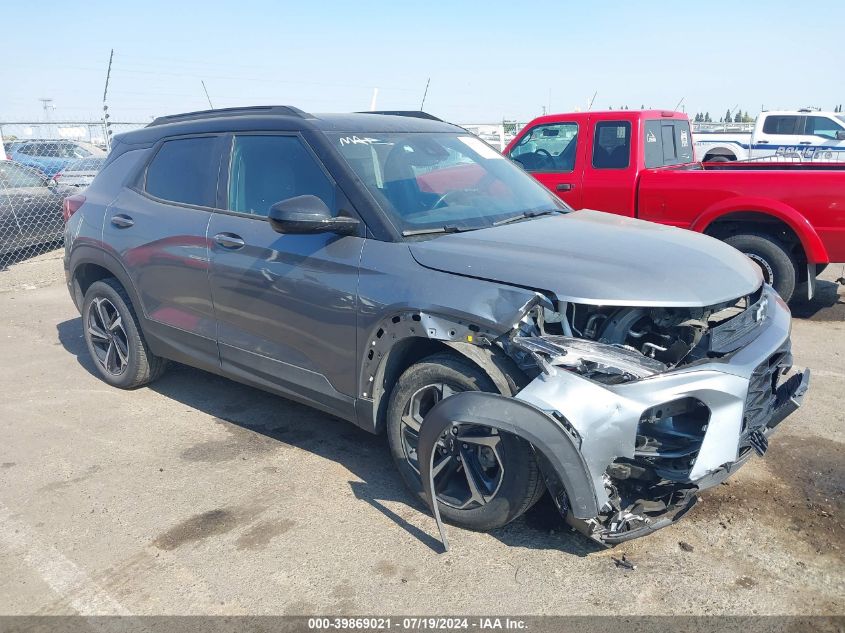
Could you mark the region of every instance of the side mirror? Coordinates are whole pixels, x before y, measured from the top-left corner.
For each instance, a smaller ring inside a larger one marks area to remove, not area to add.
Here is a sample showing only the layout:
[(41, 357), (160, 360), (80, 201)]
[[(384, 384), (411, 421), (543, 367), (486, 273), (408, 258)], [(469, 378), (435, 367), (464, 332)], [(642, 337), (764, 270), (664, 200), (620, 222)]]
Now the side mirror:
[(330, 232), (345, 235), (351, 234), (357, 231), (359, 224), (357, 219), (346, 216), (332, 216), (331, 212), (325, 203), (318, 197), (311, 195), (302, 195), (278, 202), (270, 208), (268, 218), (273, 229), (277, 232), (285, 234), (306, 234)]
[(840, 131), (836, 131), (836, 140), (845, 140), (845, 130), (838, 130)]

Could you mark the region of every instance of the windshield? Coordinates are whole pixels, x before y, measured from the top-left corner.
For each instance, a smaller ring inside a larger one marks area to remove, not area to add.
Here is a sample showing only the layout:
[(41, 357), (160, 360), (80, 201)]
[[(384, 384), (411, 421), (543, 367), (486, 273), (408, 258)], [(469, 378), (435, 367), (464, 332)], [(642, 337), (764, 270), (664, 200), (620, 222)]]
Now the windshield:
[(445, 227), (455, 230), (469, 230), (488, 227), (494, 224), (523, 214), (527, 217), (545, 211), (564, 211), (570, 209), (530, 176), (478, 138), (468, 134), (444, 133), (388, 133), (358, 134), (329, 133), (329, 137), (351, 167), (399, 229), (407, 233)]

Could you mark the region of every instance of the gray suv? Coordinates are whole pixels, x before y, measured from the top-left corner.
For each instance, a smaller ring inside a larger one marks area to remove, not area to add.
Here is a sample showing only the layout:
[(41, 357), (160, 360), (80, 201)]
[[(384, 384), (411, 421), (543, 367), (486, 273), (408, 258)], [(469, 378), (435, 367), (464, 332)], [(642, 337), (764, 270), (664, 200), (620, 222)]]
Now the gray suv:
[(748, 259), (728, 245), (699, 234), (592, 211), (572, 212), (524, 171), (467, 131), (418, 112), (312, 115), (291, 107), (274, 106), (209, 111), (159, 118), (145, 128), (118, 136), (105, 165), (85, 193), (66, 199), (65, 267), (70, 294), (81, 313), (87, 347), (104, 381), (129, 390), (160, 377), (169, 359), (227, 376), (312, 406), (386, 436), (403, 481), (441, 517), (463, 527), (488, 531), (523, 514), (547, 489), (569, 524), (599, 542), (611, 544), (650, 533), (678, 518), (694, 504), (697, 492), (726, 478), (755, 453), (764, 454), (771, 431), (800, 404), (810, 373), (791, 370), (789, 310)]

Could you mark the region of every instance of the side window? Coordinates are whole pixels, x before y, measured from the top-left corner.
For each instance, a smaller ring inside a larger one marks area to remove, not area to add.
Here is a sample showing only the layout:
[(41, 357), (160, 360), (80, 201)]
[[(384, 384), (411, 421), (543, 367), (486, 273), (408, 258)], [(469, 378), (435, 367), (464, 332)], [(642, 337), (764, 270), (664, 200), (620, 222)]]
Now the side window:
[(294, 136), (235, 135), (230, 168), (228, 194), (228, 210), (263, 216), (267, 216), (271, 206), (278, 202), (301, 195), (314, 195), (323, 200), (330, 209), (335, 210), (335, 187), (300, 139)]
[(838, 132), (845, 130), (841, 125), (826, 117), (814, 116), (808, 116), (806, 122), (805, 133), (819, 136), (831, 140), (836, 140)]
[(6, 161), (0, 161), (0, 184), (8, 188), (19, 188), (44, 187), (45, 183), (43, 177), (39, 176), (37, 172), (14, 164)]
[(622, 169), (628, 167), (630, 160), (631, 138), (631, 126), (630, 122), (607, 121), (609, 122), (597, 122), (595, 129), (592, 166), (597, 169)]
[(147, 168), (145, 190), (152, 196), (169, 201), (200, 206), (211, 207), (215, 206), (218, 165), (217, 155), (215, 151), (216, 137), (199, 137), (165, 141)]
[(556, 123), (536, 126), (523, 136), (519, 143), (510, 152), (509, 157), (521, 165), (527, 172), (566, 172), (574, 170), (576, 157), (578, 125), (574, 123)]
[(801, 134), (801, 130), (799, 124), (800, 117), (788, 115), (782, 116), (773, 116), (766, 117), (763, 128), (763, 132), (767, 134), (780, 135), (792, 135)]

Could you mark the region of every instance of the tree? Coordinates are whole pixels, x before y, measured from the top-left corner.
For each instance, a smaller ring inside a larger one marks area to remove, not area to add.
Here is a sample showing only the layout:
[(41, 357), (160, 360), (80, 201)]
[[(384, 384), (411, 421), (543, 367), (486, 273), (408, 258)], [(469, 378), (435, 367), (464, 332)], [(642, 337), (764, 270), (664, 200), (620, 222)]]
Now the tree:
[(711, 116), (710, 116), (709, 112), (705, 112), (704, 121), (705, 122), (712, 122)]
[(754, 121), (755, 119), (749, 115), (750, 114), (746, 111), (743, 115), (742, 120), (742, 122), (749, 123)]
[(735, 114), (733, 118), (733, 122), (739, 123), (743, 119), (741, 111), (738, 110), (736, 114)]

